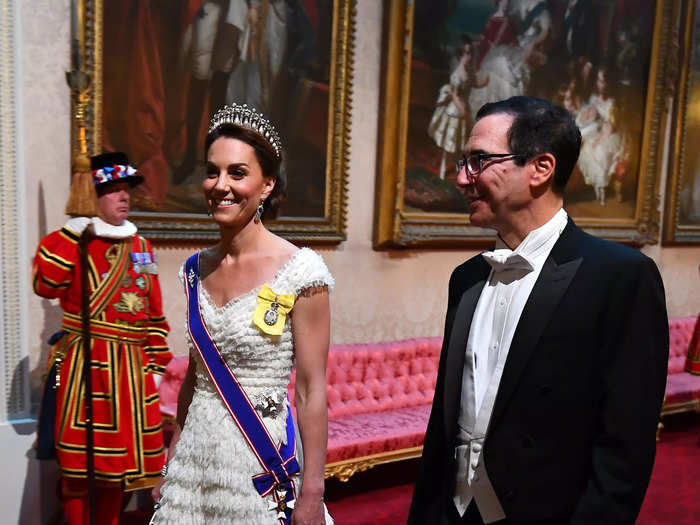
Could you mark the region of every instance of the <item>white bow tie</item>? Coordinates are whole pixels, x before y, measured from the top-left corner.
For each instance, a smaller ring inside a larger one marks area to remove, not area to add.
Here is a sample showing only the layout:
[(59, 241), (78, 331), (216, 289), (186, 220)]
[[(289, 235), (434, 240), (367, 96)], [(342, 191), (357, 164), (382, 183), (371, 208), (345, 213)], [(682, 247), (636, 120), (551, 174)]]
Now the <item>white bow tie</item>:
[(533, 270), (534, 268), (531, 262), (520, 254), (506, 248), (507, 249), (498, 249), (491, 251), (482, 253), (482, 255), (496, 273), (507, 270), (524, 270), (528, 272)]

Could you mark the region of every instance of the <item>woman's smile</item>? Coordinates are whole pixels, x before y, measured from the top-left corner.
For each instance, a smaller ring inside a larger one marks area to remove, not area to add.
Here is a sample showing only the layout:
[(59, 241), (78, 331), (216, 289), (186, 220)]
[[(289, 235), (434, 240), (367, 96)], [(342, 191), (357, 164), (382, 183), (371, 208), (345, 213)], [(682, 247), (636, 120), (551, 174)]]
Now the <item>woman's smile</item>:
[(213, 207), (216, 207), (221, 208), (234, 206), (240, 202), (232, 199), (214, 199), (216, 198), (212, 199)]

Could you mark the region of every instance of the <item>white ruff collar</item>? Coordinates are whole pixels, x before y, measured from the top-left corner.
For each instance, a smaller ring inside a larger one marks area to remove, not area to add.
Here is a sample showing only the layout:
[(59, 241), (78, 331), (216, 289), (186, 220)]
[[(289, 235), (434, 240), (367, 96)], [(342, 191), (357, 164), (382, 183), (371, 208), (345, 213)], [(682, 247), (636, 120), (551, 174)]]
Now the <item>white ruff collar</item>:
[(122, 239), (130, 237), (136, 234), (137, 230), (136, 226), (126, 219), (121, 225), (117, 226), (108, 223), (97, 217), (93, 217), (91, 226), (94, 233), (97, 237), (102, 237), (116, 239)]

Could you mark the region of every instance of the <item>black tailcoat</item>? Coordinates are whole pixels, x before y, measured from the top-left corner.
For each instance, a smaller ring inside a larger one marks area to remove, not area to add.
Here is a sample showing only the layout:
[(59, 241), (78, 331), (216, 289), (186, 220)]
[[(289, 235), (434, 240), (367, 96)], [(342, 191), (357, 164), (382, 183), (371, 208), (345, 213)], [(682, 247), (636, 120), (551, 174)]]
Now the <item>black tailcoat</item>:
[[(655, 455), (655, 434), (665, 388), (669, 340), (663, 285), (655, 262), (636, 250), (588, 235), (570, 220), (547, 259), (526, 304), (512, 340), (489, 425), (483, 452), (486, 470), (511, 524), (634, 524), (648, 484)], [(455, 466), (454, 453), (466, 344), (477, 301), (491, 269), (480, 254), (456, 268), (451, 277), (444, 338), (433, 405), (408, 524), (437, 524), (445, 521), (454, 491)]]

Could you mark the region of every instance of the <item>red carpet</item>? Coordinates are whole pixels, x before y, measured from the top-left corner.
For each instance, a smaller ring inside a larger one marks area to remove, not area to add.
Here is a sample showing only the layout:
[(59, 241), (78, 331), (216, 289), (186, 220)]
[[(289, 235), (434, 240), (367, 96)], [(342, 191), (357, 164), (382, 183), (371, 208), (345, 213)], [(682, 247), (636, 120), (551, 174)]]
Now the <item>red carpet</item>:
[(661, 435), (661, 440), (657, 448), (657, 456), (649, 488), (637, 524), (642, 525), (670, 524), (677, 525), (697, 525), (700, 521), (700, 414), (686, 414), (667, 419)]
[(417, 459), (393, 465), (380, 466), (365, 472), (357, 474), (346, 483), (330, 480), (326, 482), (326, 504), (337, 525), (353, 525), (406, 524), (418, 463)]
[[(657, 456), (648, 491), (637, 525), (698, 525), (700, 521), (700, 414), (686, 414), (667, 419), (657, 450)], [(328, 507), (337, 525), (368, 525), (401, 524), (406, 522), (418, 461), (413, 461), (378, 467), (356, 475), (347, 484), (332, 480), (327, 482), (326, 497)]]
[[(684, 414), (666, 420), (657, 451), (656, 461), (647, 495), (637, 525), (696, 525), (700, 523), (700, 414)], [(390, 525), (402, 524), (406, 521), (419, 460), (411, 460), (377, 467), (355, 475), (346, 484), (333, 479), (327, 481), (326, 490), (327, 505), (337, 525)], [(124, 514), (121, 525), (144, 525), (149, 518), (146, 513), (133, 512)]]

